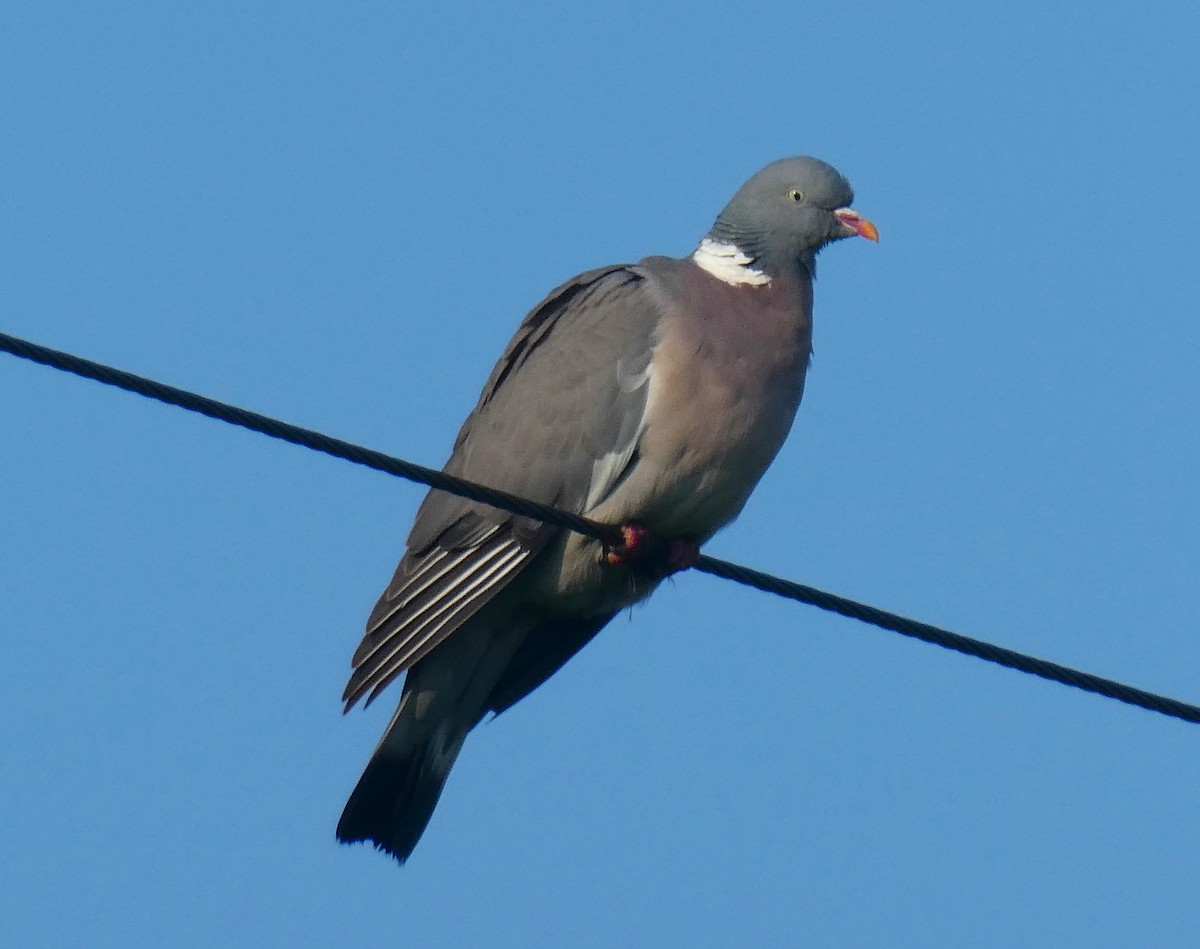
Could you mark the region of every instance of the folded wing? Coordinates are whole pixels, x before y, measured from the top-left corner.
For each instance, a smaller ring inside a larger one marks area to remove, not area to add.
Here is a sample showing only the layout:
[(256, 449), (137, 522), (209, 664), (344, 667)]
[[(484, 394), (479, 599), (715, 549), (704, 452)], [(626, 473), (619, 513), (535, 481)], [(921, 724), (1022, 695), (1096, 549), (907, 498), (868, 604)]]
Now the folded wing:
[[(646, 406), (650, 360), (658, 321), (657, 307), (638, 268), (619, 266), (588, 272), (556, 289), (525, 318), (485, 385), (477, 405), (462, 427), (445, 471), (548, 504), (583, 513), (613, 491), (635, 459)], [(523, 572), (560, 529), (432, 490), (420, 507), (401, 564), (368, 620), (366, 633), (353, 659), (354, 670), (343, 696), (347, 709), (366, 696), (368, 703), (408, 668), (420, 661)], [(558, 668), (556, 658), (522, 654), (523, 673), (509, 684), (506, 706), (526, 691), (524, 685), (541, 680), (542, 665)]]

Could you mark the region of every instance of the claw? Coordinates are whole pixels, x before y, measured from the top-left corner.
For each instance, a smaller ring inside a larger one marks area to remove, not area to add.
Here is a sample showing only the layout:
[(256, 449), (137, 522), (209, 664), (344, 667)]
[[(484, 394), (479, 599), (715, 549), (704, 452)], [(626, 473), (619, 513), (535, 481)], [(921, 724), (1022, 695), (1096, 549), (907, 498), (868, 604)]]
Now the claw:
[(623, 543), (613, 546), (606, 546), (603, 555), (603, 562), (614, 566), (636, 562), (645, 558), (651, 540), (649, 530), (634, 522), (620, 526), (623, 539)]
[(603, 548), (602, 562), (611, 566), (624, 565), (665, 576), (693, 567), (698, 563), (700, 554), (698, 546), (694, 539), (683, 537), (671, 539), (665, 542), (660, 541), (644, 526), (632, 522), (620, 526), (623, 542)]

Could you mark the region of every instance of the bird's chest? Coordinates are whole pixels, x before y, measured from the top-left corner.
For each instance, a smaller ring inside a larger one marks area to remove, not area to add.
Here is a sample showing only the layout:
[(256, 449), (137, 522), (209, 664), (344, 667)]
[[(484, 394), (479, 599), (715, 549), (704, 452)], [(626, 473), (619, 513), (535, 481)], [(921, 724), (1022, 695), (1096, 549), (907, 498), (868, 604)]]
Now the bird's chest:
[[(707, 537), (736, 516), (786, 438), (801, 398), (811, 347), (809, 296), (774, 299), (734, 292), (719, 294), (703, 308), (680, 309), (670, 314), (652, 360), (645, 430), (640, 448), (647, 471), (655, 473), (657, 482), (644, 496), (650, 500), (644, 517), (667, 536), (686, 534)], [(694, 319), (695, 312), (708, 314), (705, 320)]]

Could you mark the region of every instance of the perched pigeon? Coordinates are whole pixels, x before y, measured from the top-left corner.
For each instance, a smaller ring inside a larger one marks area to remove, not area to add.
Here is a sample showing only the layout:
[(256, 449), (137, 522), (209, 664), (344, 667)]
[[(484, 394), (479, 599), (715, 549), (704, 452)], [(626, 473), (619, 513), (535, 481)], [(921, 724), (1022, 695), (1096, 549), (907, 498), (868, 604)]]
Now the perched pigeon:
[(558, 287), (526, 317), (497, 364), (456, 441), (445, 471), (620, 527), (624, 543), (609, 545), (433, 490), (423, 500), (394, 578), (371, 613), (344, 696), (347, 710), (364, 697), (369, 701), (407, 671), (398, 708), (343, 811), (336, 833), (342, 842), (370, 841), (402, 862), (410, 856), (426, 826), (467, 733), (489, 713), (503, 712), (546, 681), (622, 609), (650, 594), (666, 575), (695, 563), (699, 546), (737, 516), (785, 439), (800, 401), (811, 350), (811, 303), (816, 254), (826, 243), (856, 235), (878, 240), (877, 228), (851, 209), (852, 187), (834, 168), (814, 158), (796, 156), (769, 164), (741, 187), (689, 258), (658, 257), (586, 272)]

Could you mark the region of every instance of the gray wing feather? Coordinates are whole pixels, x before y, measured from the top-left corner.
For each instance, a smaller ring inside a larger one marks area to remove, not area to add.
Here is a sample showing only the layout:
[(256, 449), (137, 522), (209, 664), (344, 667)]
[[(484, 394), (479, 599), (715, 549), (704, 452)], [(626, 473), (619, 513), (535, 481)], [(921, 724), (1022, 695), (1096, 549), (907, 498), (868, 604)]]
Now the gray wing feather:
[[(584, 273), (555, 290), (525, 318), (492, 372), (475, 407), (460, 431), (444, 471), (582, 514), (613, 490), (636, 456), (648, 389), (648, 372), (659, 312), (638, 268), (619, 266)], [(370, 692), (369, 702), (394, 679), (433, 650), (517, 576), (560, 530), (433, 490), (419, 508), (403, 559), (368, 621), (366, 634), (353, 659), (354, 671), (343, 696), (348, 708)]]
[(389, 609), (368, 631), (355, 656), (355, 668), (344, 696), (348, 708), (369, 692), (368, 705), (401, 673), (423, 658), (489, 600), (494, 593), (522, 569), (533, 553), (496, 529), (495, 536), (466, 550), (436, 551), (419, 565), (411, 583), (405, 585), (401, 605)]

